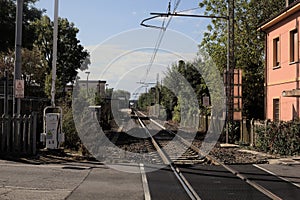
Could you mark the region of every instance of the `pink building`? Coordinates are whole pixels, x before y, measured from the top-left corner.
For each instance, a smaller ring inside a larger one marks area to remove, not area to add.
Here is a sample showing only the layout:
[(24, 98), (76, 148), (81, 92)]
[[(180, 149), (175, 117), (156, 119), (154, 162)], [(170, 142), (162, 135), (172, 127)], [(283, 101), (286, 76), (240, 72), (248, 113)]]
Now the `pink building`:
[(265, 107), (266, 119), (270, 119), (276, 121), (282, 120), (285, 121), (291, 120), (300, 117), (299, 112), (300, 103), (299, 99), (300, 95), (300, 89), (299, 85), (300, 77), (299, 54), (299, 34), (300, 12), (300, 1), (291, 2), (287, 0), (287, 7), (276, 16), (264, 23), (259, 29), (266, 33), (266, 51), (265, 53), (266, 57), (265, 80)]

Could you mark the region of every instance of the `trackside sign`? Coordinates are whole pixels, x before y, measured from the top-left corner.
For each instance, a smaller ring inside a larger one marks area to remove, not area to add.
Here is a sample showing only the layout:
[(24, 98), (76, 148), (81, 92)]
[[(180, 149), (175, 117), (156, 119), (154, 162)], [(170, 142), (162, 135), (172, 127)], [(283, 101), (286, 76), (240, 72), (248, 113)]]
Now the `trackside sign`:
[(16, 80), (15, 85), (15, 98), (24, 98), (24, 80)]

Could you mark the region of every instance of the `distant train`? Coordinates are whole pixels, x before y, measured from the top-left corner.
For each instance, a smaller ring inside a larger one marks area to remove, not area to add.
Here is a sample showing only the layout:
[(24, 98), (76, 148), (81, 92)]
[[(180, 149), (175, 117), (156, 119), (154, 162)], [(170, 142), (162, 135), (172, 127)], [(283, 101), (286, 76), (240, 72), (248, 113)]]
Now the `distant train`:
[(139, 100), (129, 100), (129, 108), (133, 109), (131, 108), (137, 108), (138, 106), (137, 107), (138, 101)]

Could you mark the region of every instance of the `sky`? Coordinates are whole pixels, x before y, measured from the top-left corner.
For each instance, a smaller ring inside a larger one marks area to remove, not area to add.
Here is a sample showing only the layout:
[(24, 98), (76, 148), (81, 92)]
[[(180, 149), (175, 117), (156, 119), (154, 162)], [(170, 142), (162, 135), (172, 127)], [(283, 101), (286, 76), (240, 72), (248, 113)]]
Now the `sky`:
[[(88, 69), (89, 73), (89, 78), (85, 72), (80, 72), (79, 75), (82, 80), (90, 79), (88, 80), (106, 80), (110, 88), (123, 89), (132, 92), (139, 90), (143, 86), (136, 83), (140, 81), (145, 82), (154, 82), (159, 76), (159, 81), (163, 78), (168, 68), (179, 60), (193, 60), (195, 57), (204, 32), (206, 31), (206, 27), (210, 20), (203, 18), (191, 18), (173, 17), (169, 23), (166, 32), (159, 29), (147, 28), (140, 25), (142, 20), (153, 16), (150, 12), (167, 12), (169, 0), (116, 0), (112, 1), (108, 0), (59, 0), (59, 17), (66, 18), (76, 26), (79, 30), (78, 38), (81, 44), (90, 52), (91, 58), (91, 64)], [(204, 11), (198, 8), (199, 1), (191, 0), (180, 0), (176, 12), (191, 14), (204, 14)], [(53, 20), (54, 6), (54, 0), (40, 0), (35, 5), (36, 7), (47, 10), (45, 14)], [(170, 18), (157, 18), (146, 23), (160, 27), (164, 22), (165, 26)], [(175, 4), (179, 0), (171, 0), (171, 11), (173, 11)], [(159, 50), (155, 51), (158, 44)]]

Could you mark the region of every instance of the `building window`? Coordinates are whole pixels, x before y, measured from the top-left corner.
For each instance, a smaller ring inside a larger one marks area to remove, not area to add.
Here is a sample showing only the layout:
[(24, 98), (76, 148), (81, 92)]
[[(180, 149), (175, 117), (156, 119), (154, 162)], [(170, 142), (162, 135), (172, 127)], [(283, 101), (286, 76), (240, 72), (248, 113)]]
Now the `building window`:
[(280, 37), (276, 38), (273, 41), (273, 67), (279, 67), (280, 65), (280, 42), (279, 38)]
[(290, 31), (290, 62), (297, 62), (298, 60), (298, 36), (297, 29)]
[(273, 121), (279, 121), (280, 113), (280, 106), (279, 108), (280, 103), (279, 99), (273, 99)]
[(286, 0), (286, 7), (287, 7), (292, 4), (292, 3), (296, 1), (297, 0)]

